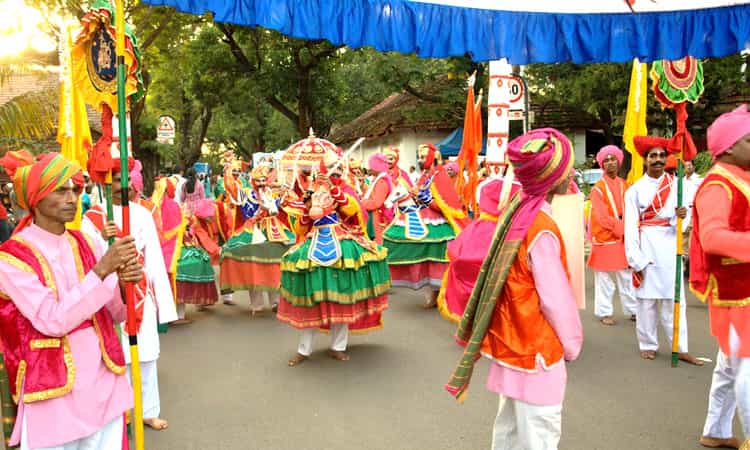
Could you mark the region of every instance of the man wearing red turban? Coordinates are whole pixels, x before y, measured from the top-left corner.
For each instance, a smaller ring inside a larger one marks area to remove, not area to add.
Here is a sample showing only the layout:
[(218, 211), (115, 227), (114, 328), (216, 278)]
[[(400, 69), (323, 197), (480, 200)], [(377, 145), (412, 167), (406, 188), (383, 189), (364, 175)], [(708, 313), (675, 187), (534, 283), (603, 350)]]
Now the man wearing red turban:
[[(686, 218), (687, 210), (684, 206), (677, 208), (677, 187), (675, 177), (665, 172), (670, 143), (667, 138), (636, 136), (633, 142), (646, 163), (646, 174), (631, 186), (625, 195), (624, 234), (626, 257), (635, 274), (637, 306), (637, 336), (641, 357), (648, 360), (655, 359), (659, 344), (658, 337), (658, 326), (660, 322), (671, 348), (672, 339), (676, 268), (677, 217)], [(704, 363), (688, 353), (688, 337), (684, 291), (680, 296), (681, 302), (679, 324), (679, 359), (699, 366)], [(683, 222), (683, 229), (689, 225), (689, 219)]]
[(79, 166), (57, 154), (43, 154), (35, 164), (31, 159), (16, 165), (2, 163), (12, 177), (19, 204), (30, 212), (19, 225), (13, 237), (0, 246), (0, 345), (4, 350), (5, 364), (14, 403), (18, 405), (17, 414), (3, 419), (16, 422), (8, 443), (25, 448), (120, 448), (123, 438), (123, 414), (132, 407), (132, 392), (125, 376), (125, 359), (113, 323), (124, 321), (126, 313), (118, 283), (138, 280), (142, 274), (142, 266), (137, 262), (133, 237), (124, 238), (109, 246), (92, 244), (78, 231), (66, 229), (66, 223), (74, 219), (82, 186)]
[[(711, 331), (719, 346), (709, 399), (708, 412), (700, 443), (707, 447), (739, 447), (739, 441), (733, 437), (732, 424), (736, 409), (739, 413), (745, 440), (750, 438), (750, 284), (746, 281), (750, 270), (750, 113), (745, 104), (733, 111), (722, 115), (707, 129), (708, 147), (716, 163), (707, 174), (695, 197), (691, 249), (690, 283), (692, 288), (702, 300), (708, 302)], [(750, 445), (747, 440), (742, 448)]]

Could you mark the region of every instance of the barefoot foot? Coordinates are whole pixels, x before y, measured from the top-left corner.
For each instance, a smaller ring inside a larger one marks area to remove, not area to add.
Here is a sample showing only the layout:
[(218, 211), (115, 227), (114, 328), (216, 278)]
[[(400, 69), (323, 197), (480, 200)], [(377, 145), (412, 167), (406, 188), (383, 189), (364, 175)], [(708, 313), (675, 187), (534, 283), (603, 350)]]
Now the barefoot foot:
[(160, 418), (151, 418), (149, 419), (144, 419), (144, 424), (155, 430), (159, 431), (164, 430), (168, 428), (168, 422)]
[(297, 366), (308, 359), (308, 357), (304, 355), (298, 353), (292, 358), (288, 361), (288, 366), (291, 367)]

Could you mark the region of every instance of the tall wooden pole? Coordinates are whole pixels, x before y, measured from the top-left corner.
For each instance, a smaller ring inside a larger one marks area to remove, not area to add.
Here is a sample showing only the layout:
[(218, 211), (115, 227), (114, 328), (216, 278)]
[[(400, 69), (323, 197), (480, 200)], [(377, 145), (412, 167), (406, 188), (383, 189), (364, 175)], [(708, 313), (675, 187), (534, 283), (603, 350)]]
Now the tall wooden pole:
[[(127, 69), (125, 56), (124, 0), (116, 0), (116, 44), (117, 66), (117, 88), (119, 145), (120, 155), (121, 189), (122, 225), (124, 235), (130, 235), (129, 191), (128, 151), (126, 115), (127, 113), (126, 94), (125, 90)], [(144, 428), (143, 421), (142, 386), (138, 346), (135, 308), (134, 287), (132, 283), (127, 283), (125, 287), (125, 293), (127, 308), (127, 316), (126, 327), (129, 339), (131, 362), (131, 373), (134, 396), (134, 409), (131, 421), (133, 427), (135, 440), (135, 450), (144, 450)]]

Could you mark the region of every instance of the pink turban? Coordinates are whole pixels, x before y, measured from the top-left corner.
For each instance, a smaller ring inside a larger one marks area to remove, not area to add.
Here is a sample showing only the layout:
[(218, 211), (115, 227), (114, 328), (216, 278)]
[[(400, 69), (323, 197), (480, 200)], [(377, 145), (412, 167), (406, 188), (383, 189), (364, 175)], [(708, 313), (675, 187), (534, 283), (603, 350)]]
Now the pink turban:
[(202, 219), (206, 219), (214, 216), (215, 212), (215, 205), (213, 201), (209, 199), (200, 199), (196, 204), (194, 208), (194, 213), (198, 218)]
[(604, 161), (609, 155), (615, 156), (621, 166), (624, 158), (622, 150), (618, 147), (614, 145), (607, 145), (600, 149), (596, 156), (596, 160), (599, 166), (602, 170)]
[(369, 168), (374, 171), (380, 173), (387, 172), (389, 167), (387, 162), (386, 155), (382, 153), (375, 153), (369, 157), (368, 164)]
[(729, 149), (743, 137), (750, 133), (750, 113), (748, 110), (747, 104), (743, 104), (731, 112), (725, 113), (719, 116), (709, 127), (707, 131), (707, 139), (708, 149), (714, 158), (717, 158)]
[(142, 168), (142, 164), (139, 160), (135, 160), (132, 168), (129, 174), (130, 178), (130, 184), (137, 193), (141, 193), (143, 190), (143, 180), (141, 172)]
[(449, 167), (452, 168), (452, 169), (454, 173), (458, 174), (459, 170), (459, 166), (457, 162), (453, 161), (446, 164), (445, 167), (447, 170)]

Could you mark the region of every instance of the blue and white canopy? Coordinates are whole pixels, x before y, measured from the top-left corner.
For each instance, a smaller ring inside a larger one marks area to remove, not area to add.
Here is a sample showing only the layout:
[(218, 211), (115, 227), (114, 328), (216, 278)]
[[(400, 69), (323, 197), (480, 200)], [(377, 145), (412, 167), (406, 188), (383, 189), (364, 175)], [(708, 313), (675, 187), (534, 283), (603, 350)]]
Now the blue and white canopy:
[(172, 6), (180, 11), (194, 14), (213, 13), (216, 21), (248, 26), (260, 25), (293, 37), (309, 39), (326, 39), (335, 44), (345, 44), (351, 47), (371, 46), (379, 50), (415, 53), (421, 57), (443, 57), (470, 54), (475, 61), (497, 60), (504, 57), (514, 64), (571, 61), (578, 63), (623, 62), (637, 57), (643, 61), (680, 58), (689, 55), (700, 58), (726, 56), (746, 49), (750, 42), (750, 0), (629, 0), (589, 0), (183, 0), (143, 0), (147, 4)]

